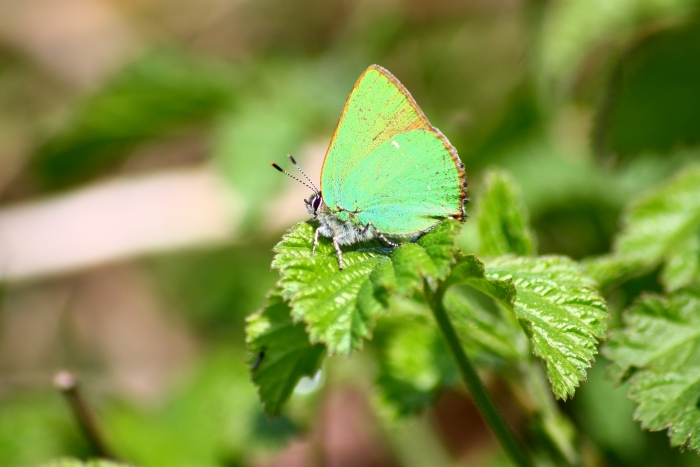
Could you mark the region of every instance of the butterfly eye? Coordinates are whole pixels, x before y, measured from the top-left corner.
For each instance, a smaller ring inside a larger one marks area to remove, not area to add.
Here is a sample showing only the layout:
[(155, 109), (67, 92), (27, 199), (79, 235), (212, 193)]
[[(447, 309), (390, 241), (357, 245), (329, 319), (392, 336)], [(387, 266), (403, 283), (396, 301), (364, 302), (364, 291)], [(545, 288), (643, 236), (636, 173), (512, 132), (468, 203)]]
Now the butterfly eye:
[(312, 201), (312, 206), (315, 212), (316, 211), (319, 209), (319, 208), (321, 204), (322, 200), (321, 196), (315, 196), (313, 200)]

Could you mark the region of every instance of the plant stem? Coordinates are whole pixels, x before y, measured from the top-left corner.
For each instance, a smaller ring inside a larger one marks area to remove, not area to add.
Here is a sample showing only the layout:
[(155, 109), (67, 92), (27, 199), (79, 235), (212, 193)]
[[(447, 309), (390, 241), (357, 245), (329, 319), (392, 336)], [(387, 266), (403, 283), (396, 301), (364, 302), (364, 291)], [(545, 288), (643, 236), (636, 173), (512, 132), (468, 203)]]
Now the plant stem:
[(436, 292), (431, 288), (429, 283), (424, 281), (424, 292), (426, 300), (432, 311), (465, 382), (469, 389), (475, 403), (483, 417), (509, 457), (514, 464), (521, 467), (532, 467), (533, 465), (529, 457), (521, 447), (515, 436), (479, 378), (472, 364), (461, 345), (458, 337), (444, 307), (443, 300), (446, 289), (443, 282), (439, 283)]
[(521, 384), (524, 383), (527, 392), (533, 400), (541, 427), (543, 431), (555, 449), (554, 454), (562, 458), (560, 462), (566, 462), (566, 465), (572, 466), (581, 465), (580, 457), (573, 441), (575, 434), (575, 429), (568, 418), (561, 413), (556, 404), (551, 392), (541, 365), (532, 359), (528, 362), (523, 363), (520, 369), (522, 374)]
[(54, 385), (65, 397), (84, 435), (96, 456), (107, 459), (117, 460), (105, 443), (97, 427), (97, 424), (93, 415), (79, 390), (77, 379), (73, 373), (66, 371), (59, 371), (54, 378)]

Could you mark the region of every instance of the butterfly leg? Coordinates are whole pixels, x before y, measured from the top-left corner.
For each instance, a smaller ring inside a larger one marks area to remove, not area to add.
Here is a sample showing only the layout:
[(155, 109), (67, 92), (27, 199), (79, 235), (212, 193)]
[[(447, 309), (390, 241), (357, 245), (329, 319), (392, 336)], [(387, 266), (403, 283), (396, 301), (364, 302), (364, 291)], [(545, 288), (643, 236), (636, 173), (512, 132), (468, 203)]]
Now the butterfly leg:
[(312, 250), (312, 256), (316, 255), (315, 254), (315, 251), (318, 244), (318, 240), (320, 231), (320, 228), (317, 228), (314, 235), (314, 240)]
[(388, 246), (393, 247), (397, 247), (401, 245), (398, 243), (393, 242), (386, 238), (382, 233), (378, 232), (377, 233), (377, 237)]
[(343, 270), (343, 264), (342, 251), (338, 242), (339, 237), (333, 237), (333, 244), (337, 253), (338, 258), (339, 268), (341, 270)]
[(393, 242), (387, 238), (382, 233), (377, 230), (375, 226), (371, 223), (368, 223), (364, 230), (366, 231), (370, 230), (370, 228), (374, 231), (377, 237), (387, 246), (392, 247), (396, 247), (400, 246), (400, 244)]

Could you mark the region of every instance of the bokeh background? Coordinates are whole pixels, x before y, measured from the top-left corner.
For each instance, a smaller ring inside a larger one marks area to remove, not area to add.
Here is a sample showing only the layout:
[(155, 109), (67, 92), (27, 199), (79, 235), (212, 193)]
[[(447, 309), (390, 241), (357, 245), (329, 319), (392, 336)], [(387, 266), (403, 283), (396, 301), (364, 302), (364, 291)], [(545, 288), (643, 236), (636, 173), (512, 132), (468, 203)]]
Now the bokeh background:
[[(268, 167), (271, 160), (290, 167), (284, 155), (291, 153), (315, 181), (345, 98), (360, 73), (373, 62), (386, 67), (406, 85), (428, 117), (454, 143), (467, 168), (471, 198), (477, 201), (483, 170), (496, 166), (510, 171), (519, 184), (539, 240), (539, 251), (582, 259), (607, 252), (625, 202), (700, 155), (700, 27), (693, 0), (1, 0), (0, 11), (0, 466), (34, 466), (60, 456), (88, 457), (93, 454), (51, 378), (59, 368), (73, 371), (109, 445), (120, 458), (142, 466), (397, 466), (508, 465), (463, 390), (448, 391), (425, 413), (408, 421), (395, 421), (382, 412), (373, 387), (376, 365), (371, 346), (351, 359), (331, 359), (324, 376), (297, 389), (284, 418), (266, 419), (247, 373), (250, 360), (244, 348), (244, 318), (260, 306), (275, 280), (271, 249), (286, 228), (307, 217), (302, 200), (309, 190)], [(560, 404), (581, 432), (583, 446), (596, 453), (589, 465), (700, 466), (697, 455), (670, 450), (664, 433), (643, 433), (632, 419), (633, 405), (604, 378), (606, 361), (601, 357), (572, 401)], [(459, 241), (465, 251), (475, 251), (468, 220)], [(624, 293), (610, 298), (613, 305), (625, 303)]]

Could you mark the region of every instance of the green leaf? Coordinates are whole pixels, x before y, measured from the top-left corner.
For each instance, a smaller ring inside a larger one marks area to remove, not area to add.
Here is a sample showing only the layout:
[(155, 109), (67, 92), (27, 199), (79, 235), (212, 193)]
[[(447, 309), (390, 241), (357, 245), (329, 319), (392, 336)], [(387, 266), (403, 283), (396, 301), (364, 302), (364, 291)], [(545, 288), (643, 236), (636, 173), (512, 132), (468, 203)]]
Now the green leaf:
[(480, 301), (478, 296), (460, 286), (466, 285), (475, 290), (490, 297), (504, 309), (511, 313), (516, 303), (516, 287), (511, 279), (503, 280), (486, 275), (485, 267), (474, 254), (466, 256), (457, 253), (457, 260), (447, 281), (447, 290), (444, 300), (445, 307), (465, 350), (478, 360), (503, 361), (514, 361), (520, 359), (523, 354), (522, 332), (515, 322), (513, 315), (503, 315), (500, 307), (490, 307)]
[(700, 278), (700, 165), (696, 164), (687, 167), (678, 175), (668, 182), (646, 194), (630, 207), (625, 217), (625, 225), (614, 246), (614, 254), (623, 261), (641, 263), (650, 268), (661, 262), (666, 262), (662, 274), (662, 280), (668, 289), (674, 290)]
[(529, 227), (528, 215), (514, 181), (510, 175), (503, 171), (491, 171), (486, 176), (486, 187), (478, 206), (478, 225), (481, 242), (480, 253), (485, 256), (499, 256), (507, 254), (530, 255), (535, 252), (535, 245), (534, 236)]
[(512, 314), (497, 307), (489, 307), (479, 301), (479, 297), (475, 297), (473, 292), (466, 287), (458, 285), (446, 291), (444, 299), (445, 307), (464, 349), (476, 364), (489, 364), (493, 366), (501, 366), (505, 363), (511, 363), (521, 359), (527, 348), (523, 334)]
[(65, 458), (55, 460), (43, 465), (42, 467), (128, 467), (133, 464), (127, 464), (115, 462), (107, 460), (97, 459), (93, 459), (86, 461), (82, 461), (77, 459)]
[(457, 262), (454, 266), (450, 275), (447, 279), (447, 287), (457, 284), (466, 284), (471, 286), (498, 301), (509, 309), (513, 309), (516, 294), (516, 290), (512, 280), (491, 279), (486, 276), (484, 264), (474, 255), (466, 255), (458, 254), (456, 258)]
[(586, 271), (596, 282), (602, 291), (623, 280), (646, 272), (647, 265), (645, 260), (637, 258), (622, 257), (614, 255), (606, 255), (583, 261), (582, 265)]
[[(417, 413), (433, 402), (441, 389), (454, 385), (459, 379), (459, 374), (440, 332), (430, 311), (420, 297), (391, 301), (390, 314), (379, 321), (382, 339), (378, 340), (380, 352), (380, 371), (377, 381), (384, 402), (388, 404), (394, 414), (399, 417)], [(517, 361), (522, 358), (522, 345), (525, 337), (514, 318), (502, 315), (499, 309), (490, 309), (478, 301), (473, 289), (466, 290), (466, 286), (456, 286), (447, 291), (444, 299), (446, 308), (462, 346), (476, 364), (500, 368), (504, 363)]]
[[(438, 330), (428, 314), (404, 318), (399, 322), (393, 324), (391, 333), (382, 349), (380, 364), (380, 372), (377, 378), (377, 384), (381, 392), (383, 401), (391, 407), (395, 415), (400, 417), (417, 413), (432, 402), (442, 387), (454, 384), (458, 376), (455, 366)], [(392, 312), (396, 311), (392, 306)]]
[(501, 257), (487, 263), (487, 275), (490, 280), (512, 281), (517, 291), (513, 309), (529, 337), (535, 354), (544, 360), (554, 395), (562, 399), (572, 396), (580, 381), (586, 379), (586, 370), (591, 364), (597, 351), (597, 341), (604, 336), (606, 329), (607, 308), (604, 301), (595, 290), (595, 284), (575, 262), (563, 257), (548, 256), (539, 258), (515, 257)]
[(423, 277), (441, 279), (448, 274), (454, 248), (454, 239), (460, 224), (455, 221), (445, 221), (414, 243), (408, 243), (394, 249), (383, 247), (377, 241), (343, 247), (344, 270), (339, 270), (337, 256), (330, 239), (321, 237), (315, 256), (311, 255), (315, 227), (309, 223), (300, 223), (293, 227), (275, 248), (276, 255), (272, 264), (281, 274), (280, 285), (283, 297), (291, 303), (293, 319), (306, 322), (310, 341), (314, 343), (320, 342), (326, 345), (330, 354), (350, 354), (353, 350), (362, 348), (362, 340), (371, 337), (376, 318), (387, 310), (388, 304), (388, 293), (392, 291), (408, 296), (421, 287)]
[(610, 370), (611, 375), (617, 382), (630, 381), (629, 397), (639, 405), (634, 416), (642, 422), (642, 427), (654, 431), (667, 429), (671, 444), (700, 451), (700, 293), (696, 290), (683, 289), (665, 297), (647, 295), (629, 309), (624, 316), (624, 328), (612, 333), (609, 342), (604, 348), (604, 354), (613, 361)]
[(300, 379), (305, 376), (312, 377), (320, 369), (325, 349), (321, 344), (310, 344), (302, 323), (294, 323), (290, 315), (291, 309), (282, 299), (277, 289), (270, 294), (264, 308), (250, 316), (247, 320), (246, 330), (248, 347), (253, 357), (251, 371), (253, 381), (258, 388), (260, 398), (264, 405), (265, 411), (269, 416), (280, 416), (283, 405), (289, 398)]

